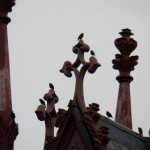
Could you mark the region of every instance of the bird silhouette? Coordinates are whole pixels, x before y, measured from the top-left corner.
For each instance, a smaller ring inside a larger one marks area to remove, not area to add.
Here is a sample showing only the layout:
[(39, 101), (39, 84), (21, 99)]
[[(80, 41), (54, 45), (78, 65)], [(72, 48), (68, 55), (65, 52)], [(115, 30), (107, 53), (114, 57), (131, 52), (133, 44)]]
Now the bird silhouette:
[(106, 111), (106, 113), (107, 117), (112, 118), (113, 118), (112, 115), (109, 111)]
[(44, 100), (40, 99), (39, 100), (41, 104), (45, 105), (45, 104)]
[(92, 50), (91, 49), (90, 53), (93, 57), (95, 54), (96, 53)]
[(51, 83), (49, 83), (49, 87), (52, 89), (54, 89), (54, 85)]
[(143, 135), (143, 131), (141, 127), (138, 127), (139, 134)]
[(78, 40), (81, 40), (83, 38), (84, 34), (85, 33), (81, 33), (78, 37)]
[(11, 118), (14, 119), (16, 118), (16, 116), (14, 112), (12, 110), (11, 114)]

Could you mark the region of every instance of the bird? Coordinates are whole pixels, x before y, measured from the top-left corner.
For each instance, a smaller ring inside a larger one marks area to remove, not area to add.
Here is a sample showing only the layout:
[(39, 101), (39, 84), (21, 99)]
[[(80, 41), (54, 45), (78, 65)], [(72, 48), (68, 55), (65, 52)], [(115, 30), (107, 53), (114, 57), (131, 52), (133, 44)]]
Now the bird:
[(12, 110), (11, 114), (11, 118), (14, 119), (16, 118), (16, 116), (14, 112)]
[(52, 89), (54, 89), (54, 85), (51, 83), (49, 83), (49, 87)]
[(85, 33), (81, 33), (78, 37), (78, 40), (81, 40), (83, 38), (84, 34)]
[(90, 53), (93, 57), (95, 54), (96, 53), (92, 50), (91, 49)]
[(143, 135), (143, 131), (141, 127), (138, 127), (139, 134)]
[(107, 117), (112, 118), (113, 118), (111, 113), (107, 111), (106, 112)]
[(40, 99), (39, 100), (42, 105), (46, 105), (45, 104), (44, 100)]

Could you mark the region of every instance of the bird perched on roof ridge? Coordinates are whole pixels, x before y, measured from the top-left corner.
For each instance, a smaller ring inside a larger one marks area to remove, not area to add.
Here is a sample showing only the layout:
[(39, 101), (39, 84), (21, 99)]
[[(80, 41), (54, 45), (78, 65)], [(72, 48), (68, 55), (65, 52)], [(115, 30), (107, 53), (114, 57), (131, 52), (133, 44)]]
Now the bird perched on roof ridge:
[(106, 113), (107, 117), (112, 118), (113, 118), (112, 115), (109, 111), (106, 111)]
[(95, 52), (92, 50), (91, 49), (90, 54), (93, 56), (95, 56)]
[(45, 105), (45, 103), (43, 99), (39, 99), (40, 103), (44, 105)]
[(141, 127), (138, 127), (139, 134), (142, 135), (143, 135), (143, 131)]
[(84, 33), (82, 33), (78, 36), (78, 40), (82, 40), (82, 39), (84, 35)]
[(52, 89), (54, 89), (54, 85), (51, 83), (49, 83), (49, 87)]

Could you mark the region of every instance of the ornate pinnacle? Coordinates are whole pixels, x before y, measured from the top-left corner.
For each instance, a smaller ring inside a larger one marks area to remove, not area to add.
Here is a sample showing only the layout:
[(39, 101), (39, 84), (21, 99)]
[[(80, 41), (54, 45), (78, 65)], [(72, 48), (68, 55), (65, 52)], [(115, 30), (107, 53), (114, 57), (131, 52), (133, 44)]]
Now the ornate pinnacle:
[[(45, 146), (44, 144), (45, 150), (50, 140), (54, 140), (54, 127), (56, 122), (57, 114), (55, 108), (55, 103), (59, 102), (58, 101), (58, 98), (56, 94), (55, 93), (54, 89), (52, 88), (51, 88), (48, 93), (45, 94), (43, 98), (45, 99), (43, 100), (41, 98), (40, 100), (41, 106), (40, 104), (35, 112), (37, 116), (37, 118), (41, 121), (45, 121), (45, 129), (46, 127), (45, 136)], [(46, 102), (47, 100), (47, 104), (46, 106), (44, 101), (45, 100)], [(50, 84), (51, 86), (52, 87), (52, 84)]]
[[(44, 121), (45, 119), (45, 121), (50, 119), (53, 118), (57, 117), (57, 115), (55, 109), (55, 103), (59, 102), (58, 101), (58, 98), (56, 94), (55, 93), (54, 89), (50, 89), (48, 92), (48, 93), (45, 94), (43, 98), (45, 99), (43, 100), (41, 99), (40, 98), (41, 105), (39, 105), (39, 106), (35, 112), (37, 115), (37, 116), (40, 121)], [(47, 101), (47, 105), (46, 106), (44, 100), (46, 101)], [(50, 118), (48, 117), (51, 116)]]
[(134, 50), (137, 46), (137, 42), (133, 39), (129, 37), (132, 35), (134, 35), (132, 34), (130, 29), (122, 29), (122, 33), (121, 31), (120, 34), (122, 37), (115, 40), (115, 45), (120, 52), (122, 54), (116, 54), (116, 59), (115, 59), (112, 61), (113, 65), (114, 63), (113, 68), (119, 70), (120, 74), (117, 78), (117, 79), (120, 83), (122, 80), (126, 80), (126, 81), (130, 82), (134, 79), (130, 76), (130, 72), (134, 70), (134, 66), (138, 64), (137, 59), (138, 61), (138, 56), (130, 56), (130, 55)]
[(130, 82), (134, 79), (132, 78), (134, 77), (130, 76), (130, 72), (134, 70), (134, 66), (138, 64), (137, 59), (138, 61), (138, 56), (130, 56), (130, 55), (134, 50), (137, 46), (137, 42), (129, 36), (134, 35), (132, 34), (130, 29), (123, 29), (121, 33), (120, 31), (120, 34), (122, 37), (115, 40), (115, 46), (117, 47), (121, 54), (116, 54), (116, 60), (115, 58), (112, 62), (113, 64), (113, 68), (119, 70), (120, 75), (116, 78), (120, 84), (119, 89), (117, 107), (116, 112), (116, 116), (115, 118), (116, 122), (117, 122), (131, 129), (132, 129), (132, 119), (131, 106), (130, 87)]
[[(73, 47), (73, 52), (78, 55), (77, 56), (76, 60), (73, 64), (69, 61), (66, 61), (63, 66), (60, 72), (65, 74), (67, 77), (71, 77), (72, 75), (72, 70), (75, 73), (76, 81), (75, 91), (73, 100), (77, 102), (82, 112), (84, 112), (86, 108), (84, 100), (83, 87), (83, 81), (86, 71), (88, 71), (90, 73), (94, 73), (100, 65), (97, 60), (94, 56), (92, 56), (89, 58), (89, 62), (85, 61), (84, 57), (84, 53), (87, 52), (89, 52), (90, 48), (87, 44), (86, 45), (82, 39), (80, 39), (78, 43)], [(82, 63), (82, 66), (80, 70), (78, 70), (78, 68)]]

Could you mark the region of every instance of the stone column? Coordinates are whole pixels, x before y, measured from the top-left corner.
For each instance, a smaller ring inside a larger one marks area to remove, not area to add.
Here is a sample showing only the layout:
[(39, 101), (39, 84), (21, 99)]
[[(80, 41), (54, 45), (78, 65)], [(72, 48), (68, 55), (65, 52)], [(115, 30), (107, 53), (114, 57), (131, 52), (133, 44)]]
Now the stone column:
[(18, 133), (18, 127), (14, 120), (15, 116), (16, 115), (12, 113), (12, 104), (11, 95), (10, 76), (9, 58), (8, 45), (7, 29), (7, 25), (10, 21), (10, 18), (6, 15), (8, 15), (8, 12), (10, 12), (12, 8), (15, 4), (14, 0), (0, 0), (0, 150), (13, 150), (14, 141)]
[(6, 15), (11, 11), (11, 7), (15, 4), (14, 1), (15, 0), (0, 0), (0, 111), (2, 115), (5, 122), (8, 123), (10, 120), (10, 114), (9, 116), (7, 115), (11, 113), (12, 109), (11, 94), (10, 80), (10, 76), (9, 59), (8, 44), (7, 29), (7, 25), (10, 21), (10, 18)]
[(134, 70), (134, 66), (137, 65), (138, 56), (130, 56), (130, 55), (137, 46), (137, 42), (129, 36), (133, 35), (130, 30), (131, 29), (123, 29), (121, 33), (120, 31), (120, 34), (122, 37), (115, 40), (115, 45), (120, 52), (122, 54), (116, 54), (116, 59), (112, 60), (113, 65), (114, 63), (113, 68), (119, 70), (120, 75), (116, 78), (120, 85), (119, 86), (118, 100), (117, 105), (115, 121), (131, 129), (132, 129), (132, 120), (131, 105), (130, 86), (130, 82), (134, 79), (132, 78), (134, 77), (130, 76), (130, 72)]

